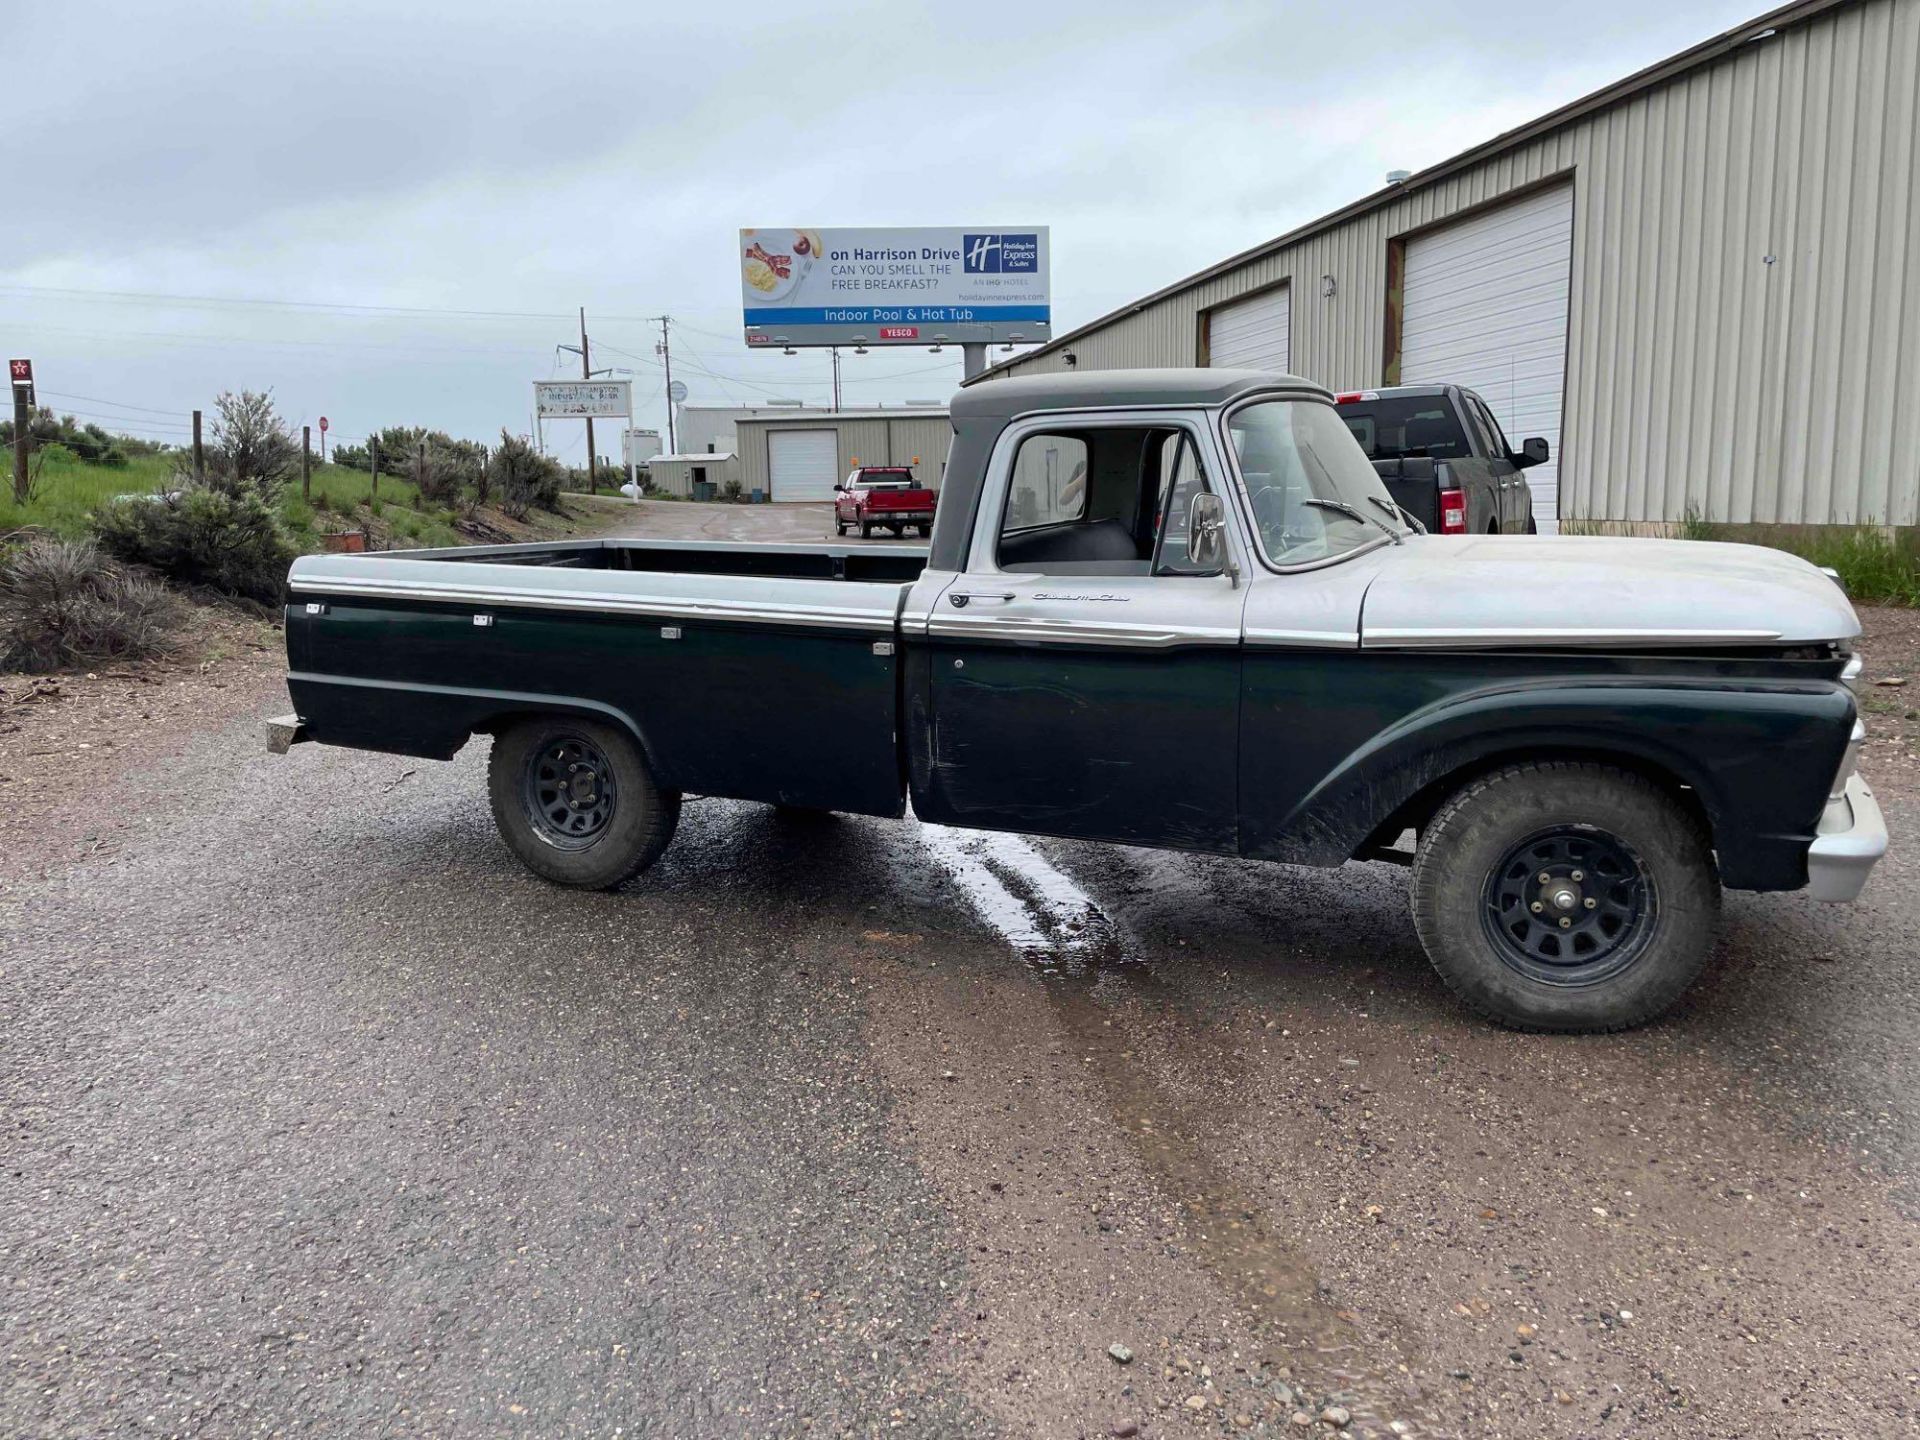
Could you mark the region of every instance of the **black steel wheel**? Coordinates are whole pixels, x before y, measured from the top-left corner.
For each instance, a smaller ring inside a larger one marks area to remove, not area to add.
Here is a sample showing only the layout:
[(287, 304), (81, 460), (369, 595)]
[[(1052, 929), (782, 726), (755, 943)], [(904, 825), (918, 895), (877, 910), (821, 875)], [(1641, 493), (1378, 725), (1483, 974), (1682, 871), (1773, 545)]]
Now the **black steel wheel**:
[(602, 723), (563, 715), (521, 720), (496, 736), (489, 760), (489, 796), (497, 828), (510, 848), (531, 870), (556, 883), (585, 888), (611, 888), (651, 865), (667, 847), (677, 824), (681, 797), (658, 786), (639, 744), (625, 730)]
[(1643, 1023), (1668, 1009), (1697, 977), (1711, 953), (1720, 895), (1709, 841), (1697, 816), (1647, 777), (1597, 764), (1567, 761), (1513, 765), (1474, 780), (1448, 799), (1422, 831), (1410, 895), (1415, 926), (1431, 961), (1454, 993), (1481, 1014), (1515, 1028), (1560, 1031), (1618, 1030)]
[(1552, 986), (1598, 983), (1632, 963), (1657, 924), (1657, 894), (1639, 856), (1617, 837), (1592, 827), (1566, 826), (1540, 832), (1515, 845), (1489, 872), (1483, 895), (1483, 926), (1502, 959), (1524, 976)]
[(589, 848), (612, 820), (618, 803), (618, 785), (610, 760), (583, 736), (561, 732), (553, 735), (541, 746), (528, 752), (523, 771), (524, 802), (534, 833), (545, 842), (565, 851)]

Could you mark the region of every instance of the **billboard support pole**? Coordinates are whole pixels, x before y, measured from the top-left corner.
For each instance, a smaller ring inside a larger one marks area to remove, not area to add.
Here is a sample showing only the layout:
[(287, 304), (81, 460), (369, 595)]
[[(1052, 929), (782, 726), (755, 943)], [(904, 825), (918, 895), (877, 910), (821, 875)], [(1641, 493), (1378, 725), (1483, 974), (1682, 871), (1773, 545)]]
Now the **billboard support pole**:
[(963, 381), (969, 381), (983, 372), (986, 367), (986, 344), (977, 342), (966, 342), (961, 345), (963, 361)]

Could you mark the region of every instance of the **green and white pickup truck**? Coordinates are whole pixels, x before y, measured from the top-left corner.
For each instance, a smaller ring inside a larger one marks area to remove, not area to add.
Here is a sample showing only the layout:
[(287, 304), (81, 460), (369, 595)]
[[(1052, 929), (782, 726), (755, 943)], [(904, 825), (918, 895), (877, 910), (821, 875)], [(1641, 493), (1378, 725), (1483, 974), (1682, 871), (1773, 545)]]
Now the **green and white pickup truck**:
[(1552, 1031), (1621, 1028), (1658, 1015), (1690, 984), (1708, 957), (1722, 886), (1853, 899), (1888, 842), (1878, 806), (1854, 767), (1863, 734), (1852, 690), (1857, 617), (1833, 578), (1796, 558), (1757, 547), (1629, 539), (1421, 536), (1407, 525), (1323, 389), (1291, 377), (1253, 372), (1174, 369), (990, 381), (964, 389), (951, 405), (955, 433), (931, 548), (582, 542), (300, 559), (291, 572), (287, 626), (293, 713), (270, 728), (276, 750), (304, 740), (443, 759), (488, 734), (491, 805), (505, 841), (535, 872), (564, 885), (614, 887), (651, 865), (672, 839), (682, 792), (884, 816), (976, 827), (1331, 866), (1358, 859), (1410, 861), (1413, 922), (1431, 959), (1463, 1001), (1497, 1021)]

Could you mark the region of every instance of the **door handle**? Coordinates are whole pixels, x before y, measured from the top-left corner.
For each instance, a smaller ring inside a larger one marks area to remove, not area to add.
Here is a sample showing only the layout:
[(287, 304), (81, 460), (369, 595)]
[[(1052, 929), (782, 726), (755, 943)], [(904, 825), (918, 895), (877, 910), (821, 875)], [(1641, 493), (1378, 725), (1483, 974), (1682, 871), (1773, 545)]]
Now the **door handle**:
[(974, 600), (998, 602), (1010, 602), (1016, 598), (1015, 594), (1008, 592), (950, 592), (948, 596), (950, 603), (956, 608), (965, 608)]

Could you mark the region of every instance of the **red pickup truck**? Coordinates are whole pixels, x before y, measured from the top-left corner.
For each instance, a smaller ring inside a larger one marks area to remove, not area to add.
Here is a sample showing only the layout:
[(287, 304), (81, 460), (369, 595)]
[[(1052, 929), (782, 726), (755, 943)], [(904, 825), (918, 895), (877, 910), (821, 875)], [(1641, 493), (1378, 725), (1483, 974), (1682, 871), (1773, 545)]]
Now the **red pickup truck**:
[(910, 524), (924, 537), (930, 535), (936, 507), (936, 492), (917, 484), (910, 466), (861, 466), (852, 471), (845, 482), (836, 486), (835, 513), (835, 535), (844, 536), (850, 526), (858, 526), (863, 538), (869, 538), (875, 528), (885, 528), (898, 538)]

